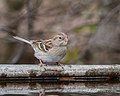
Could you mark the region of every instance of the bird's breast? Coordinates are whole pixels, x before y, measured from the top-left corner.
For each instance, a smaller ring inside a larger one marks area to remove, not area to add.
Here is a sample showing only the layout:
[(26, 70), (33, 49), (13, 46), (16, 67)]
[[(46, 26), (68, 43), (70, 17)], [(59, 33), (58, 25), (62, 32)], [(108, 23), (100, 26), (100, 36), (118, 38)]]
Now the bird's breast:
[(44, 62), (58, 62), (65, 56), (67, 48), (66, 47), (62, 47), (58, 48), (60, 47), (56, 47), (50, 50), (46, 53), (40, 52), (38, 51), (34, 53), (36, 54), (34, 54), (36, 58), (43, 61)]

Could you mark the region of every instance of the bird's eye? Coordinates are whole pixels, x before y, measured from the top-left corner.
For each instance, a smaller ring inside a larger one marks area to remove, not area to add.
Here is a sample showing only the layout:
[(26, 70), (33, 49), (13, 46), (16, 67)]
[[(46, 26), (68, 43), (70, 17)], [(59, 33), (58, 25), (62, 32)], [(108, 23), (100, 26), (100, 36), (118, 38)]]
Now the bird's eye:
[(62, 37), (59, 37), (59, 39), (62, 39)]

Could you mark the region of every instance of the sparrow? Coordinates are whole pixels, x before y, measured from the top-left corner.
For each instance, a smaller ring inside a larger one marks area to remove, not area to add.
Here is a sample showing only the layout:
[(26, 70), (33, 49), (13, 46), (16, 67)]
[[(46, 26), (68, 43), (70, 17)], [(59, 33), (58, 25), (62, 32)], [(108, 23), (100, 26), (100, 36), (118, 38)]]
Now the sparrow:
[(34, 52), (34, 56), (39, 60), (39, 64), (42, 65), (46, 65), (46, 63), (50, 62), (55, 63), (60, 66), (64, 65), (61, 63), (60, 64), (60, 60), (66, 55), (68, 40), (68, 37), (65, 33), (61, 32), (59, 33), (51, 38), (52, 39), (44, 40), (27, 40), (17, 36), (13, 36), (13, 38), (14, 38), (21, 41), (26, 43), (30, 45), (31, 45), (32, 49), (33, 47)]

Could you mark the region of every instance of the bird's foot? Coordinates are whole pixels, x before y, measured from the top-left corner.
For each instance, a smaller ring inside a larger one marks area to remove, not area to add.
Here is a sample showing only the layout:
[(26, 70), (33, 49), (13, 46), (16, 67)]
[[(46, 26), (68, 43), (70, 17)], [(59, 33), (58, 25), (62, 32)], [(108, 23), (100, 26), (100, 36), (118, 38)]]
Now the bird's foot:
[(46, 64), (45, 64), (41, 59), (39, 64), (41, 67), (46, 66), (48, 65)]
[(59, 66), (63, 66), (65, 65), (59, 62), (57, 62), (57, 65)]
[(61, 67), (64, 71), (64, 67), (63, 66), (65, 65), (59, 62), (56, 62), (58, 66), (62, 66)]
[(46, 66), (48, 65), (44, 63), (41, 64), (40, 62), (39, 64), (41, 67)]

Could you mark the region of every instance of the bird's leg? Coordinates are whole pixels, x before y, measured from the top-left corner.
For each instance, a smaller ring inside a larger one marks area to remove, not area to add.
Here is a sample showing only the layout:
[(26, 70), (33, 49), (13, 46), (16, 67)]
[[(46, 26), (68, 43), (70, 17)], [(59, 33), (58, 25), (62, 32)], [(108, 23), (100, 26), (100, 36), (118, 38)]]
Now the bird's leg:
[(56, 62), (58, 66), (63, 66), (65, 65), (59, 62)]
[(42, 66), (48, 66), (41, 60), (38, 61), (40, 62), (39, 65)]

